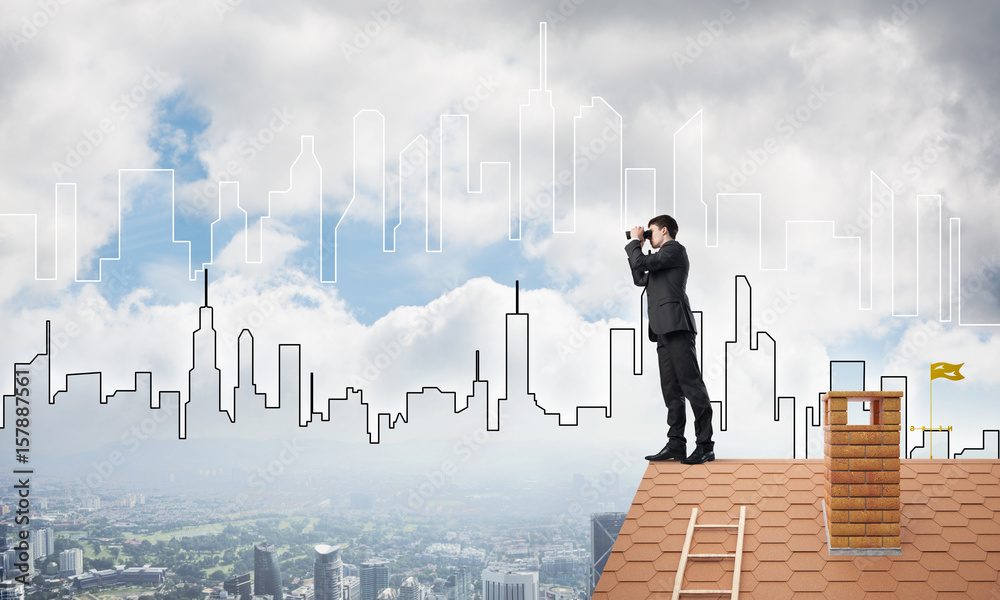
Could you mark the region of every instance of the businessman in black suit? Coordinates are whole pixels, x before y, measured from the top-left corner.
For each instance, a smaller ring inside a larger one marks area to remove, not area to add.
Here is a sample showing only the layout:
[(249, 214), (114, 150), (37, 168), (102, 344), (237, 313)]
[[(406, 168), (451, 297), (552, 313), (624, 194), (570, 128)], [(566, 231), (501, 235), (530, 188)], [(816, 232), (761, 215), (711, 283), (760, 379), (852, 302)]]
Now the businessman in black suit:
[[(697, 359), (695, 341), (697, 330), (686, 292), (689, 264), (685, 248), (675, 240), (678, 229), (677, 223), (670, 215), (660, 215), (650, 220), (648, 225), (651, 232), (650, 246), (659, 250), (651, 254), (642, 254), (643, 227), (637, 226), (630, 231), (631, 241), (625, 246), (635, 285), (646, 287), (649, 323), (648, 333), (650, 340), (656, 342), (661, 389), (667, 410), (668, 440), (662, 451), (644, 458), (651, 461), (668, 460), (680, 460), (685, 464), (698, 464), (715, 460), (712, 424), (712, 408)], [(695, 422), (696, 447), (691, 455), (687, 455), (684, 433), (686, 421), (684, 397), (691, 403)]]

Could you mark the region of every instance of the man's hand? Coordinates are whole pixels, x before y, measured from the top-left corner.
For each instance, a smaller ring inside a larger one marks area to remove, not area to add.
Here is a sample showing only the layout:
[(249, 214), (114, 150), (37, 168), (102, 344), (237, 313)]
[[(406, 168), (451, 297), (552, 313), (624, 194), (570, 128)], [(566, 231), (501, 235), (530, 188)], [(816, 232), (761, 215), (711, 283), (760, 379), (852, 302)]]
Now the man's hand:
[(630, 235), (632, 239), (637, 239), (640, 243), (640, 247), (644, 242), (643, 234), (645, 229), (641, 226), (636, 226), (631, 229)]

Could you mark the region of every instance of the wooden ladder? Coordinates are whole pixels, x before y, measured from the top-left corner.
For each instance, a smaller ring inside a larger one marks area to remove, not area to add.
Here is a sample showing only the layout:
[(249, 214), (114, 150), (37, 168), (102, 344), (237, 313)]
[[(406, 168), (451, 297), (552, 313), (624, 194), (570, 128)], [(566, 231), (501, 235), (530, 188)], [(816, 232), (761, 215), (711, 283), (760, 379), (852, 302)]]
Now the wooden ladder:
[[(739, 522), (734, 524), (696, 524), (698, 508), (693, 507), (680, 560), (672, 594), (672, 600), (678, 600), (681, 594), (704, 595), (714, 595), (731, 594), (731, 599), (736, 600), (738, 597), (745, 524), (746, 507), (741, 505)], [(732, 580), (732, 590), (710, 590), (696, 589), (682, 590), (681, 588), (688, 558), (697, 559), (719, 559), (734, 558), (735, 562)], [(738, 529), (735, 554), (690, 554), (691, 543), (695, 528), (713, 528)]]

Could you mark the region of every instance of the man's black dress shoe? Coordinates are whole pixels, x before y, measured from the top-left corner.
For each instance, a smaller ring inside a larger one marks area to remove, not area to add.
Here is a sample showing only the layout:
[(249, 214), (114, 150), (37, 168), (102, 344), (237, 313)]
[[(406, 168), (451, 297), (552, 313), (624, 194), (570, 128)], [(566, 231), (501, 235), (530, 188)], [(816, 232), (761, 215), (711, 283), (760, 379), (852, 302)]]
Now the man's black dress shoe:
[(655, 461), (676, 460), (680, 461), (686, 458), (686, 449), (671, 449), (668, 444), (656, 454), (645, 456), (646, 461)]
[(701, 448), (696, 448), (692, 454), (682, 460), (682, 464), (690, 465), (695, 464), (700, 464), (715, 460), (714, 450), (705, 450)]

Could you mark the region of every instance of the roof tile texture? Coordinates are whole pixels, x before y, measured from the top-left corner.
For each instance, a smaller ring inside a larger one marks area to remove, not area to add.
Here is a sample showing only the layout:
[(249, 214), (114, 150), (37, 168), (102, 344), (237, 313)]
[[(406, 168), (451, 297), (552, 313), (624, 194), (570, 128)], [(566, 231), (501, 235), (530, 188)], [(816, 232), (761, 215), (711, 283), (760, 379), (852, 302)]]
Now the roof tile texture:
[[(829, 556), (821, 500), (824, 494), (823, 460), (718, 460), (702, 465), (686, 466), (676, 462), (650, 463), (592, 599), (597, 600), (637, 600), (645, 598), (670, 598), (692, 508), (698, 507), (698, 524), (729, 524), (738, 521), (740, 505), (746, 506), (746, 525), (739, 598), (747, 599), (818, 598), (860, 600), (869, 598), (990, 597), (1000, 581), (1000, 460), (905, 460), (900, 467), (900, 540), (903, 556)], [(728, 589), (732, 586), (733, 559), (689, 560), (682, 589)], [(691, 548), (692, 553), (732, 553), (736, 546), (736, 530), (696, 529)]]

